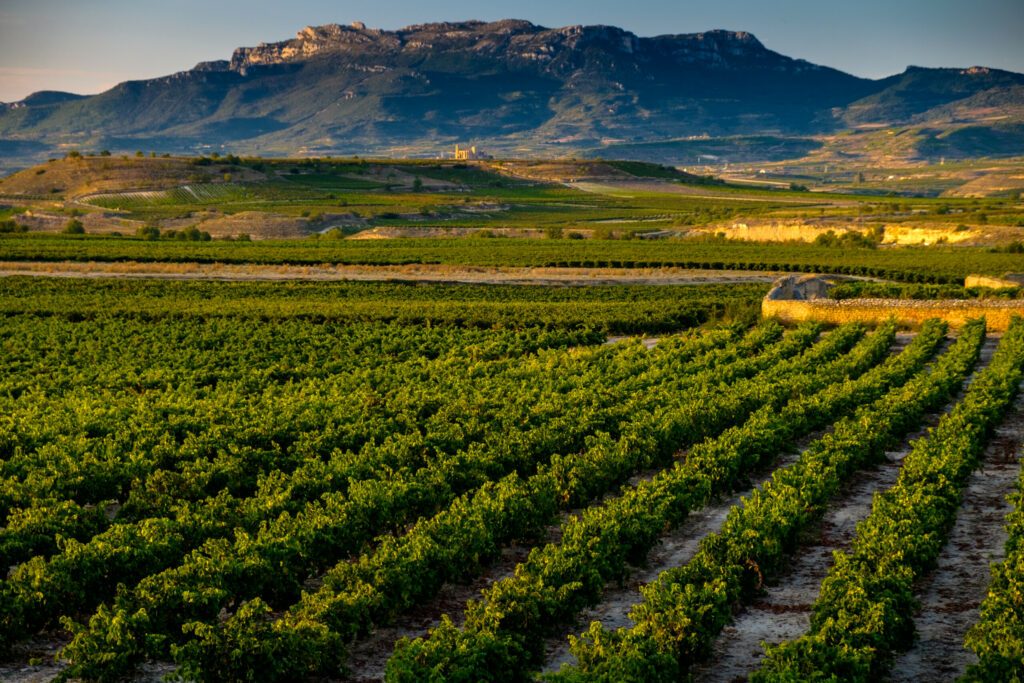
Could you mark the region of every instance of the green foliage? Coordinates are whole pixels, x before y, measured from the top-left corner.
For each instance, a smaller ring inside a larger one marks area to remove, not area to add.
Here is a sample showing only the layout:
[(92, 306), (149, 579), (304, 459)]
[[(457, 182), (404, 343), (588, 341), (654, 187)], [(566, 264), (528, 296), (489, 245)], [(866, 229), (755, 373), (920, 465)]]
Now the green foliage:
[[(1020, 598), (1024, 593), (1024, 475), (1022, 475), (1016, 490), (1010, 498), (1014, 508), (1007, 518), (1006, 558), (992, 567), (992, 577), (987, 594), (981, 605), (981, 616), (965, 637), (965, 647), (977, 654), (978, 662), (970, 666), (962, 680), (974, 683), (989, 683), (1024, 680), (1024, 607)], [(1003, 390), (1012, 393), (1011, 383), (1015, 377), (1020, 377), (1022, 361), (1009, 370)], [(1011, 342), (1008, 333), (1006, 344), (1016, 344), (1018, 355), (1024, 355), (1022, 335), (1019, 328), (1024, 327), (1024, 321), (1019, 321), (1015, 340)], [(990, 407), (996, 412), (1000, 408), (995, 399)]]
[[(564, 527), (561, 544), (535, 552), (511, 579), (504, 580), (485, 591), (485, 601), (471, 606), (460, 637), (454, 640), (443, 634), (403, 645), (392, 660), (404, 670), (443, 671), (461, 679), (474, 674), (480, 680), (524, 680), (540, 654), (536, 649), (554, 624), (568, 622), (578, 610), (597, 599), (606, 582), (622, 578), (626, 562), (639, 562), (664, 528), (679, 524), (688, 511), (700, 506), (714, 493), (730, 487), (747, 469), (808, 430), (883, 394), (919, 369), (941, 340), (942, 326), (932, 324), (907, 353), (859, 376), (883, 355), (893, 332), (889, 327), (849, 357), (821, 365), (818, 371), (785, 379), (786, 365), (781, 366), (780, 389), (791, 382), (802, 385), (807, 399), (762, 407), (745, 423), (691, 449), (684, 463), (679, 463), (603, 505), (589, 509)], [(677, 652), (703, 652), (728, 617), (739, 590), (749, 585), (748, 565), (731, 553), (724, 559), (711, 554), (691, 567), (685, 577), (665, 576), (662, 583), (645, 594), (655, 606), (661, 603), (658, 591), (664, 590), (667, 602), (686, 597), (698, 601), (657, 621), (635, 610), (633, 615), (639, 626), (635, 634), (599, 636), (574, 648), (587, 680), (678, 680)], [(473, 653), (476, 639), (490, 640), (498, 636), (511, 648), (517, 643), (527, 651), (513, 669), (493, 673), (474, 669), (463, 653)], [(852, 374), (860, 378), (845, 383), (837, 378)], [(766, 523), (776, 524), (776, 515), (763, 515)], [(796, 524), (807, 516), (797, 513), (789, 523)], [(702, 552), (711, 553), (714, 546), (708, 541)], [(741, 530), (737, 530), (737, 539), (749, 537)], [(563, 674), (570, 681), (576, 675), (570, 671)], [(454, 648), (442, 645), (446, 641), (456, 642)], [(814, 395), (814, 387), (829, 387)], [(975, 353), (981, 337), (973, 339)], [(690, 586), (692, 590), (680, 591), (677, 586)], [(763, 567), (772, 566), (766, 557)]]
[(828, 293), (829, 298), (839, 300), (862, 298), (906, 299), (917, 300), (956, 299), (1015, 299), (1024, 298), (1024, 287), (1009, 287), (996, 289), (981, 287), (968, 288), (958, 285), (905, 284), (859, 281), (857, 282), (842, 282), (832, 287)]
[[(95, 318), (107, 315), (147, 316), (153, 318), (189, 316), (259, 316), (269, 319), (302, 318), (353, 322), (388, 321), (416, 324), (523, 329), (536, 326), (557, 329), (589, 328), (612, 334), (671, 332), (727, 319), (746, 319), (759, 309), (767, 284), (663, 287), (615, 286), (584, 288), (457, 285), (426, 287), (397, 283), (295, 282), (283, 286), (265, 282), (70, 281), (62, 282), (9, 278), (0, 280), (0, 313), (7, 315), (17, 313)], [(176, 246), (182, 243), (162, 241), (160, 247)], [(187, 245), (197, 249), (208, 243), (194, 242)]]
[(161, 236), (161, 232), (159, 227), (151, 225), (145, 225), (138, 228), (136, 232), (136, 236), (147, 241), (154, 241), (159, 240)]
[[(831, 433), (807, 447), (794, 465), (776, 470), (770, 480), (731, 510), (720, 532), (704, 538), (694, 558), (688, 564), (663, 572), (656, 581), (642, 588), (644, 599), (629, 614), (635, 625), (609, 633), (599, 626), (573, 644), (582, 672), (590, 680), (679, 680), (691, 665), (710, 654), (712, 644), (738, 604), (756, 598), (764, 580), (781, 570), (806, 526), (812, 523), (849, 474), (883, 455), (894, 439), (916, 427), (923, 412), (938, 406), (956, 391), (977, 358), (985, 328), (976, 322), (965, 329), (957, 343), (929, 371), (900, 384), (919, 370), (928, 352), (926, 345), (910, 352), (898, 377), (892, 378), (889, 392), (858, 408), (854, 416), (838, 421)], [(857, 383), (877, 381), (882, 373), (874, 370)], [(820, 680), (794, 671), (787, 680)], [(654, 653), (645, 670), (638, 668), (638, 663)], [(932, 323), (929, 334), (943, 329)], [(573, 680), (571, 668), (566, 679)]]
[(336, 241), (266, 240), (244, 244), (217, 242), (195, 245), (152, 244), (138, 241), (99, 238), (68, 240), (53, 235), (34, 235), (0, 240), (0, 257), (4, 260), (49, 261), (132, 261), (178, 263), (240, 263), (315, 265), (326, 263), (400, 265), (418, 263), (487, 266), (566, 267), (665, 267), (809, 272), (861, 275), (905, 282), (956, 284), (972, 273), (998, 275), (1021, 269), (1019, 254), (963, 246), (873, 250), (846, 250), (811, 245), (767, 244), (716, 241), (600, 240), (493, 240), (485, 249), (472, 240), (432, 239)]
[(79, 219), (71, 219), (64, 225), (63, 233), (69, 235), (81, 235), (85, 234), (84, 224)]
[[(1024, 319), (1017, 318), (1003, 338), (989, 365), (974, 379), (964, 397), (927, 436), (916, 441), (904, 461), (895, 485), (875, 498), (870, 516), (860, 524), (850, 552), (838, 553), (814, 604), (810, 632), (799, 639), (769, 649), (762, 669), (753, 678), (758, 681), (836, 680), (872, 681), (884, 676), (891, 653), (908, 647), (914, 639), (915, 585), (932, 567), (952, 527), (967, 479), (977, 465), (987, 439), (1015, 396), (1024, 375)], [(1011, 680), (1013, 670), (1021, 672), (1019, 657), (1008, 669), (997, 653), (990, 666), (974, 667), (979, 680)], [(982, 654), (1019, 651), (1020, 641), (1000, 641), (991, 651), (985, 643), (983, 626), (976, 628), (969, 640)], [(1010, 634), (1000, 631), (997, 616), (990, 633), (1001, 638)], [(1000, 602), (998, 592), (991, 592), (986, 604), (993, 606)]]
[(23, 233), (28, 232), (28, 227), (23, 224), (21, 224), (12, 219), (0, 220), (0, 234), (6, 234)]
[(827, 232), (820, 234), (815, 238), (814, 243), (817, 246), (847, 248), (864, 248), (875, 249), (880, 242), (883, 236), (881, 231), (872, 231), (865, 233), (851, 230), (838, 235), (833, 230), (828, 230)]
[(550, 226), (545, 231), (545, 236), (549, 239), (562, 239), (564, 236), (564, 229), (560, 226)]

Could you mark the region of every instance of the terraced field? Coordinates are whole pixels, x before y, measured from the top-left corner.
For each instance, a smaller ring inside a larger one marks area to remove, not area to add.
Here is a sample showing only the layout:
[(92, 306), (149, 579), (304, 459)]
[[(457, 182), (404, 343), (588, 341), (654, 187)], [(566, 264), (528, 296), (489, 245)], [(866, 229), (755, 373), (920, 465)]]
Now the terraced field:
[[(0, 340), (7, 363), (0, 377), (0, 560), (10, 569), (0, 585), (0, 679), (149, 680), (170, 672), (188, 680), (527, 681), (540, 675), (556, 681), (783, 680), (876, 680), (887, 677), (1005, 681), (1022, 674), (1020, 512), (1009, 514), (1009, 536), (1000, 533), (1001, 499), (1020, 474), (1024, 319), (994, 337), (978, 319), (954, 333), (935, 320), (908, 334), (893, 327), (781, 325), (731, 316), (723, 296), (757, 298), (758, 285), (573, 288), (369, 284), (64, 281), (8, 278), (0, 289)], [(607, 339), (622, 329), (657, 339)], [(989, 586), (986, 563), (1003, 558)]]
[(168, 205), (208, 204), (252, 199), (257, 194), (244, 185), (234, 184), (200, 184), (196, 185), (184, 185), (172, 189), (107, 193), (96, 194), (80, 198), (78, 202), (105, 208), (129, 210), (153, 206)]

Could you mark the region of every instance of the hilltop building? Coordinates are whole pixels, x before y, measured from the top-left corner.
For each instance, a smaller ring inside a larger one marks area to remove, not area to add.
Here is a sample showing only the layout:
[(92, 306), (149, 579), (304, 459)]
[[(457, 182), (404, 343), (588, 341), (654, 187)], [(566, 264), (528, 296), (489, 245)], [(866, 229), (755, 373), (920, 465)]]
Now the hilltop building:
[(475, 145), (468, 148), (461, 148), (457, 143), (452, 154), (452, 158), (457, 161), (478, 160), (488, 159), (492, 158), (491, 156), (478, 149)]

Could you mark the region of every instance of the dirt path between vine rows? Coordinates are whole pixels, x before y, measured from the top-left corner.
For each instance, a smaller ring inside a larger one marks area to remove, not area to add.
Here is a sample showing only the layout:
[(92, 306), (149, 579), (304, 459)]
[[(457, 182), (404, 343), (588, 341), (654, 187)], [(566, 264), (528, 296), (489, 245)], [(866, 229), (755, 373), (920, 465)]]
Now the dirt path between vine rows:
[(978, 619), (980, 603), (986, 595), (990, 577), (989, 564), (1003, 559), (1006, 539), (1005, 516), (1013, 509), (1006, 497), (1013, 490), (1020, 473), (1020, 457), (1024, 448), (1024, 392), (1022, 392), (991, 438), (983, 454), (982, 467), (973, 473), (966, 488), (962, 504), (948, 542), (939, 556), (936, 569), (923, 580), (916, 592), (922, 605), (915, 619), (917, 638), (910, 650), (895, 657), (891, 680), (901, 682), (928, 680), (953, 680), (965, 672), (968, 665), (977, 661), (975, 654), (962, 646), (966, 632)]
[(499, 267), (437, 264), (377, 265), (315, 264), (308, 265), (262, 264), (112, 262), (36, 262), (0, 261), (0, 277), (27, 276), (92, 279), (99, 278), (132, 279), (240, 281), (382, 281), (472, 284), (555, 285), (575, 286), (616, 284), (623, 285), (672, 285), (772, 283), (780, 273), (760, 271), (707, 270), (666, 267), (658, 268)]
[[(376, 628), (367, 636), (349, 644), (349, 657), (347, 663), (349, 675), (345, 680), (354, 683), (364, 683), (383, 680), (386, 663), (393, 652), (396, 641), (402, 637), (413, 638), (424, 636), (441, 622), (441, 616), (447, 613), (458, 626), (464, 622), (466, 601), (480, 598), (481, 592), (497, 581), (512, 576), (517, 565), (526, 560), (532, 547), (559, 542), (564, 525), (571, 516), (581, 514), (583, 507), (561, 513), (557, 522), (546, 529), (541, 542), (535, 545), (517, 546), (503, 549), (501, 556), (488, 566), (483, 574), (464, 584), (445, 584), (438, 595), (424, 602), (403, 615), (395, 625)], [(653, 477), (659, 470), (649, 470), (632, 477), (626, 485), (635, 485), (640, 481)], [(899, 351), (913, 335), (907, 333), (900, 335), (891, 352)], [(705, 515), (714, 516), (709, 507), (690, 515), (691, 522)], [(596, 505), (620, 492), (618, 487), (591, 504)], [(612, 343), (621, 340), (613, 337)], [(666, 553), (679, 552), (666, 550)]]
[[(813, 539), (803, 544), (795, 554), (788, 571), (770, 582), (763, 597), (744, 607), (723, 630), (708, 661), (695, 668), (693, 679), (701, 683), (731, 683), (744, 680), (759, 666), (764, 654), (762, 641), (772, 645), (797, 638), (806, 632), (810, 624), (811, 608), (820, 591), (821, 584), (833, 563), (833, 552), (848, 549), (855, 535), (856, 525), (869, 515), (874, 494), (891, 487), (897, 479), (902, 461), (910, 451), (910, 442), (926, 435), (928, 430), (963, 397), (969, 382), (940, 412), (928, 415), (916, 432), (903, 439), (899, 450), (887, 452), (884, 460), (874, 468), (857, 472), (847, 483), (838, 497), (830, 503)], [(987, 365), (998, 342), (996, 338), (986, 337), (974, 375)]]
[[(752, 486), (692, 513), (680, 527), (662, 538), (658, 545), (651, 551), (646, 567), (636, 569), (622, 586), (613, 584), (609, 586), (600, 604), (584, 612), (572, 626), (545, 641), (545, 672), (557, 671), (562, 665), (574, 663), (575, 659), (569, 650), (568, 636), (578, 634), (594, 621), (600, 621), (607, 629), (632, 625), (628, 615), (632, 607), (641, 600), (640, 588), (656, 578), (661, 572), (688, 562), (696, 552), (700, 541), (705, 537), (720, 530), (731, 508), (753, 490)], [(790, 452), (784, 454), (770, 467), (760, 472), (755, 479), (758, 486), (770, 477), (773, 470), (792, 464), (810, 443), (822, 437), (831, 427), (803, 437)], [(902, 351), (915, 335), (900, 332), (889, 352), (895, 354)]]

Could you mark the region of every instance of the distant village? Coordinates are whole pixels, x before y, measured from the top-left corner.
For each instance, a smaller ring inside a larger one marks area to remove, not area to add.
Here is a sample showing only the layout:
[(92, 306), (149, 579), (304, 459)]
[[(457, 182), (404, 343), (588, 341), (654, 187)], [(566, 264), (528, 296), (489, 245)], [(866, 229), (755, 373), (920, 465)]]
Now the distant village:
[(439, 158), (452, 159), (457, 161), (480, 160), (488, 160), (494, 158), (480, 149), (474, 145), (466, 148), (456, 144), (453, 151), (446, 152)]

